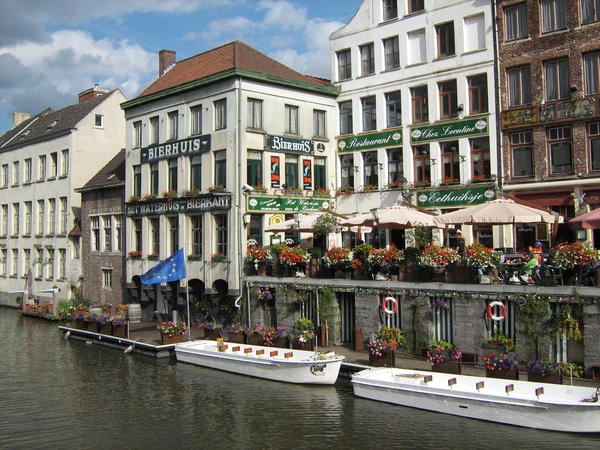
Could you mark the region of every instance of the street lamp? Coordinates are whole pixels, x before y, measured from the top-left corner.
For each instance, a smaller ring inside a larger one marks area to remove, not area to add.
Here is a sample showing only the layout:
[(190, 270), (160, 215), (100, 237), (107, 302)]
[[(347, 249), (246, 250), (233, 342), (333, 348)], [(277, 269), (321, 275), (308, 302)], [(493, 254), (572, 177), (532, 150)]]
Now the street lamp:
[(375, 222), (375, 228), (374, 230), (375, 232), (372, 239), (374, 248), (379, 248), (379, 228), (380, 212), (379, 208), (372, 208), (370, 211), (372, 215)]

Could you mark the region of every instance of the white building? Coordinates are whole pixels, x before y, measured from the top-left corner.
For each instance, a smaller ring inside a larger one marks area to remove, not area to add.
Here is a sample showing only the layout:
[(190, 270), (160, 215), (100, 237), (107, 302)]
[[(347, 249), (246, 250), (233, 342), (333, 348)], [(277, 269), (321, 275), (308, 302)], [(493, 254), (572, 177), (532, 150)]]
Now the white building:
[(125, 125), (120, 105), (125, 99), (121, 92), (100, 89), (96, 87), (80, 93), (78, 103), (56, 111), (48, 109), (32, 117), (15, 113), (15, 126), (0, 138), (0, 303), (14, 305), (17, 294), (9, 294), (27, 289), (27, 275), (31, 269), (33, 280), (33, 295), (52, 297), (51, 290), (59, 290), (58, 298), (70, 299), (77, 294), (81, 285), (82, 270), (80, 244), (80, 195), (73, 190), (83, 185), (125, 146)]
[[(375, 207), (386, 207), (405, 200), (424, 208), (436, 209), (442, 212), (493, 198), (498, 169), (494, 69), (493, 11), (489, 1), (427, 0), (401, 2), (396, 0), (365, 0), (349, 23), (330, 36), (332, 79), (341, 91), (338, 101), (338, 178), (341, 188), (354, 187), (355, 192), (367, 191), (372, 192), (339, 197), (337, 212), (343, 214), (364, 213)], [(490, 227), (474, 230), (472, 238), (492, 247), (492, 231)], [(400, 244), (403, 238), (393, 235), (387, 239)]]
[[(178, 62), (173, 51), (160, 51), (159, 78), (136, 98), (123, 104), (127, 122), (126, 190), (129, 251), (141, 252), (128, 260), (127, 276), (148, 317), (156, 310), (168, 315), (175, 308), (183, 312), (185, 293), (174, 286), (158, 286), (142, 289), (138, 276), (182, 247), (187, 259), (187, 277), (192, 305), (212, 298), (211, 307), (228, 304), (239, 294), (242, 280), (242, 261), (249, 243), (271, 245), (273, 234), (262, 231), (266, 225), (282, 221), (297, 211), (317, 211), (321, 206), (330, 207), (331, 198), (313, 196), (317, 188), (334, 188), (335, 149), (331, 140), (335, 111), (337, 90), (326, 81), (300, 74), (240, 42), (237, 41)], [(292, 238), (280, 235), (277, 239)]]

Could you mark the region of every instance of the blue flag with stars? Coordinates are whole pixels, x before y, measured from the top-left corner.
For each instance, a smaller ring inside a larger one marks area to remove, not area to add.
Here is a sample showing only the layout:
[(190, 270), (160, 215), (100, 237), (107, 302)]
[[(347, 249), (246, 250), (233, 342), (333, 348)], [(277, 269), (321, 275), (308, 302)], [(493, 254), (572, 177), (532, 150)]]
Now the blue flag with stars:
[(141, 276), (141, 284), (146, 285), (176, 281), (181, 279), (186, 278), (186, 271), (183, 248), (159, 263)]

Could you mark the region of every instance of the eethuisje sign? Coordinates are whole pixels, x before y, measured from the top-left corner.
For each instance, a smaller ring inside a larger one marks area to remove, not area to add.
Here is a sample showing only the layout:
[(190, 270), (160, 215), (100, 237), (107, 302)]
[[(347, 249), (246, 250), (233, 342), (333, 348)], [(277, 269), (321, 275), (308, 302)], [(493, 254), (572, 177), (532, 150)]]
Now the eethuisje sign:
[(256, 196), (248, 196), (248, 206), (247, 210), (250, 212), (279, 212), (284, 213), (307, 212), (318, 212), (321, 208), (328, 209), (330, 206), (330, 199), (324, 198), (324, 199), (300, 197), (284, 197)]
[(442, 209), (450, 207), (465, 206), (469, 206), (483, 203), (496, 198), (496, 192), (488, 187), (484, 186), (480, 187), (455, 189), (430, 190), (417, 192), (417, 205), (421, 207), (433, 207)]

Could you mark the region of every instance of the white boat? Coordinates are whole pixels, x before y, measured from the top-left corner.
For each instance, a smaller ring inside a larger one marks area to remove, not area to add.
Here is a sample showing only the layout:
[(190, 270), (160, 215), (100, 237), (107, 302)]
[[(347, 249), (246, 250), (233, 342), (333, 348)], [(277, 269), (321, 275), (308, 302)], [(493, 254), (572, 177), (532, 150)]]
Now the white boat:
[(175, 352), (177, 360), (201, 366), (260, 378), (289, 383), (331, 385), (336, 382), (342, 362), (346, 357), (332, 353), (322, 353), (310, 351), (230, 343), (224, 343), (208, 340), (200, 340), (175, 344)]
[(507, 380), (503, 379), (416, 371), (392, 368), (377, 368), (360, 371), (352, 376), (354, 394), (359, 397), (464, 417), (538, 429), (567, 432), (600, 432), (600, 403), (598, 399), (599, 388), (594, 388), (554, 384)]

